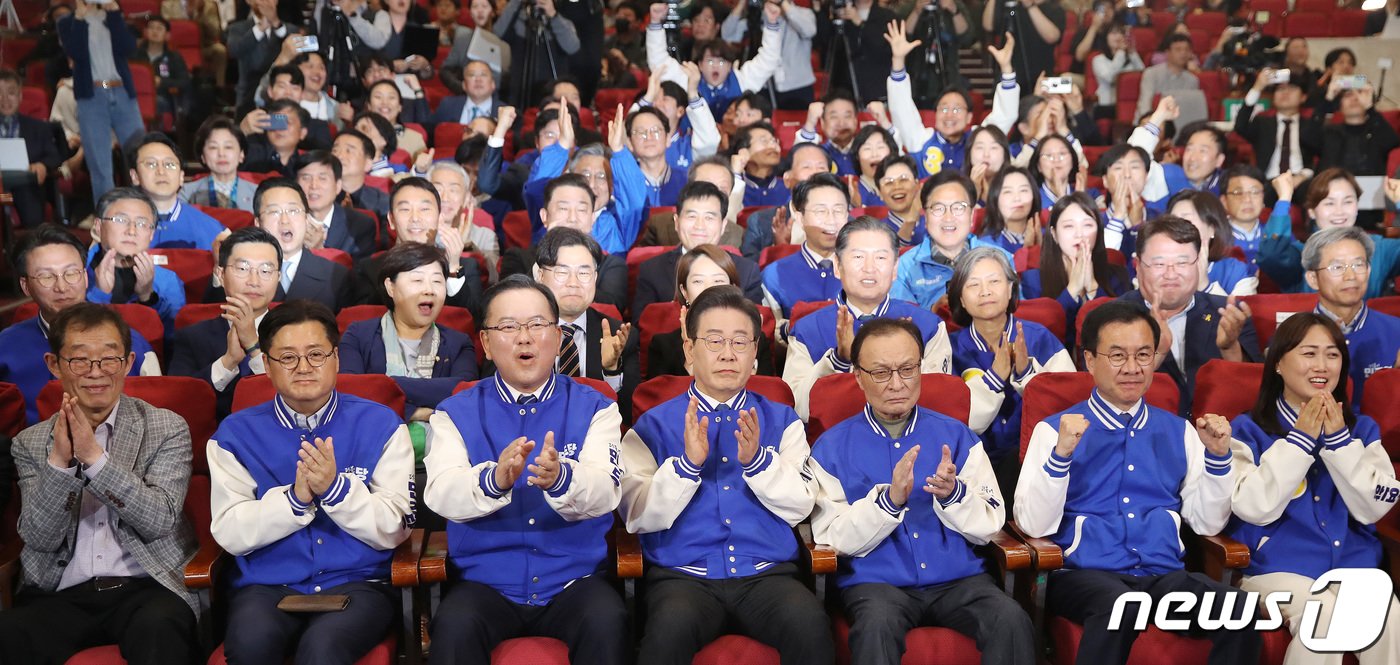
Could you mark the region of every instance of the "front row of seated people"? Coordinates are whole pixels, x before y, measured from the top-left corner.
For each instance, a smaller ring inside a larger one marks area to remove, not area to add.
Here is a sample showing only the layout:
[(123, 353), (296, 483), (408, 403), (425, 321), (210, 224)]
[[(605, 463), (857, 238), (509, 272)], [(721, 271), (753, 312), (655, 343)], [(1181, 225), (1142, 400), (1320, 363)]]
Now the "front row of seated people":
[[(486, 291), (480, 341), (497, 374), (439, 403), (431, 415), (422, 501), (447, 520), (451, 579), (432, 624), (431, 663), (486, 662), (500, 641), (523, 635), (555, 636), (569, 646), (571, 663), (626, 663), (632, 659), (626, 610), (606, 573), (613, 510), (640, 539), (648, 564), (639, 663), (688, 663), (705, 644), (729, 631), (775, 646), (785, 663), (832, 663), (834, 646), (824, 608), (798, 578), (796, 524), (811, 517), (815, 539), (841, 556), (836, 582), (849, 621), (854, 662), (898, 663), (910, 627), (946, 626), (972, 637), (988, 663), (1035, 663), (1031, 619), (993, 583), (975, 549), (1003, 528), (1007, 505), (986, 447), (966, 425), (919, 405), (926, 333), (913, 321), (883, 317), (863, 322), (847, 352), (867, 407), (808, 446), (796, 412), (746, 389), (762, 334), (757, 307), (732, 285), (707, 288), (689, 303), (683, 349), (695, 378), (688, 391), (643, 413), (624, 436), (617, 404), (554, 370), (561, 343), (558, 304), (550, 288), (518, 275)], [(1096, 386), (1089, 399), (1037, 424), (1019, 474), (1014, 516), (1029, 536), (1048, 536), (1065, 551), (1065, 569), (1049, 576), (1047, 608), (1084, 626), (1078, 663), (1124, 663), (1138, 632), (1105, 628), (1122, 592), (1226, 591), (1230, 588), (1184, 569), (1180, 522), (1203, 534), (1227, 533), (1254, 551), (1244, 589), (1295, 592), (1284, 612), (1295, 632), (1310, 581), (1333, 567), (1379, 567), (1382, 553), (1374, 526), (1400, 493), (1375, 422), (1348, 409), (1344, 387), (1351, 359), (1345, 336), (1328, 315), (1301, 312), (1281, 325), (1265, 359), (1263, 383), (1254, 409), (1232, 421), (1207, 413), (1193, 423), (1145, 403), (1165, 331), (1144, 307), (1121, 300), (1098, 308), (1084, 321), (1082, 358)], [(330, 309), (294, 299), (261, 315), (255, 343), (276, 393), (273, 400), (229, 415), (208, 443), (214, 539), (233, 555), (225, 652), (230, 664), (280, 662), (353, 663), (389, 630), (399, 609), (386, 580), (392, 549), (406, 538), (416, 513), (411, 436), (399, 412), (335, 390), (344, 348)], [(0, 613), (0, 650), (8, 663), (61, 663), (80, 649), (116, 641), (130, 663), (191, 663), (198, 606), (180, 576), (197, 544), (181, 509), (192, 463), (188, 428), (178, 416), (121, 393), (134, 357), (127, 323), (102, 306), (78, 302), (48, 320), (47, 367), (65, 389), (59, 413), (21, 433), (13, 446), (22, 495), (23, 584), (11, 609)], [(1016, 321), (971, 311), (973, 332), (997, 350), (997, 377), (1027, 372), (1018, 343), (1004, 341)], [(1213, 642), (1210, 663), (1253, 662), (1261, 644), (1254, 630), (1196, 630)], [(961, 294), (992, 291), (1006, 270), (994, 252), (968, 265)], [(1362, 664), (1395, 662), (1400, 653), (1394, 598), (1381, 639), (1360, 655)], [(299, 595), (350, 597), (340, 611), (285, 612), (277, 604)], [(1295, 640), (1289, 662), (1340, 663), (1338, 654), (1309, 654)], [(1238, 594), (1224, 597), (1235, 615), (1256, 611)], [(1319, 595), (1328, 617), (1335, 594)]]

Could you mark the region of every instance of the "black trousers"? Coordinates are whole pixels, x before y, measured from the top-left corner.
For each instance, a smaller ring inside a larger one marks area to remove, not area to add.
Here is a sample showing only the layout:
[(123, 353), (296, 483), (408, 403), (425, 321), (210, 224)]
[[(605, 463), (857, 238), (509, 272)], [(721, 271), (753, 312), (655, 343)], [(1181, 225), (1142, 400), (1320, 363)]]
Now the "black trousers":
[(744, 578), (721, 580), (707, 580), (659, 567), (650, 568), (645, 575), (646, 630), (640, 645), (639, 662), (648, 665), (690, 665), (695, 655), (708, 644), (724, 634), (733, 633), (742, 634), (779, 650), (782, 665), (829, 665), (835, 661), (829, 618), (812, 592), (795, 579), (796, 565), (788, 563), (774, 566), (764, 573)]
[(460, 581), (453, 584), (443, 599), (430, 625), (432, 641), (429, 665), (449, 665), (461, 663), (491, 663), (491, 653), (497, 645), (509, 639), (527, 636), (551, 637), (564, 642), (569, 647), (569, 661), (574, 665), (620, 665), (630, 662), (628, 620), (625, 606), (617, 592), (599, 575), (576, 580), (544, 606), (516, 604), (489, 586), (471, 581)]
[(775, 95), (778, 109), (783, 110), (806, 110), (814, 100), (814, 87), (810, 85), (784, 92), (775, 90)]
[(850, 645), (853, 663), (876, 665), (899, 665), (906, 648), (906, 634), (916, 627), (933, 626), (950, 628), (975, 640), (985, 665), (1031, 665), (1035, 663), (1034, 630), (1031, 620), (1024, 610), (986, 575), (977, 575), (928, 588), (902, 588), (887, 584), (870, 583), (854, 585), (842, 591), (842, 599), (851, 622)]
[[(1147, 592), (1158, 603), (1168, 592), (1181, 591), (1198, 594), (1208, 591), (1216, 592), (1215, 612), (1221, 611), (1222, 603), (1229, 604), (1229, 616), (1255, 615), (1257, 608), (1245, 604), (1245, 594), (1238, 589), (1224, 585), (1198, 573), (1177, 571), (1157, 576), (1134, 576), (1102, 571), (1081, 569), (1060, 571), (1052, 574), (1047, 588), (1046, 609), (1082, 625), (1084, 630), (1076, 659), (1077, 665), (1101, 665), (1127, 662), (1138, 632), (1131, 629), (1141, 608), (1135, 603), (1126, 605), (1120, 630), (1108, 631), (1108, 625), (1115, 601), (1123, 593), (1131, 591)], [(1221, 629), (1205, 631), (1198, 626), (1194, 607), (1185, 616), (1175, 612), (1169, 615), (1172, 619), (1190, 619), (1192, 627), (1189, 633), (1192, 637), (1204, 637), (1212, 642), (1209, 665), (1227, 665), (1257, 662), (1262, 639), (1252, 628), (1234, 631)]]
[(292, 654), (297, 665), (352, 665), (385, 637), (399, 610), (398, 594), (389, 583), (362, 581), (347, 583), (321, 591), (318, 595), (348, 595), (351, 601), (343, 611), (316, 613), (287, 613), (275, 607), (284, 597), (297, 594), (288, 588), (279, 586), (255, 585), (239, 589), (230, 600), (228, 626), (224, 646), (228, 665), (261, 665), (281, 663)]
[(7, 665), (62, 665), (73, 654), (90, 647), (117, 644), (124, 659), (131, 665), (187, 665), (197, 659), (196, 616), (184, 599), (150, 578), (140, 578), (118, 589), (103, 591), (77, 587), (57, 592), (48, 592), (27, 588), (18, 593), (13, 609), (0, 612), (0, 663)]

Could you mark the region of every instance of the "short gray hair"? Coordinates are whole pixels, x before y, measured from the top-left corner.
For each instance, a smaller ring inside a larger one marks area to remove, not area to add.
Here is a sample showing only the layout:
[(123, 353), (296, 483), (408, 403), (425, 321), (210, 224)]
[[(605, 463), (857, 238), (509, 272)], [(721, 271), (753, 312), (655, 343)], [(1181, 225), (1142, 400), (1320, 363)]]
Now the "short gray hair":
[(898, 252), (899, 244), (897, 235), (884, 221), (868, 215), (863, 215), (848, 222), (838, 231), (835, 252), (838, 257), (848, 248), (852, 234), (862, 231), (875, 231), (887, 236), (893, 251)]
[(1356, 226), (1347, 226), (1343, 227), (1334, 227), (1318, 231), (1309, 237), (1302, 251), (1301, 257), (1302, 267), (1307, 271), (1315, 271), (1321, 268), (1322, 253), (1325, 248), (1339, 242), (1346, 240), (1354, 240), (1363, 246), (1368, 263), (1372, 260), (1375, 247), (1374, 241), (1366, 231)]
[(425, 174), (427, 178), (431, 179), (433, 173), (443, 170), (446, 170), (462, 178), (469, 197), (472, 186), (471, 178), (467, 171), (457, 163), (450, 161), (435, 161), (430, 165)]
[(131, 199), (137, 200), (148, 206), (154, 221), (158, 213), (152, 198), (142, 189), (135, 187), (118, 187), (109, 190), (99, 198), (95, 205), (95, 216), (99, 218), (106, 218), (108, 209), (111, 205), (119, 201)]
[(1007, 307), (1007, 313), (1013, 313), (1019, 305), (1019, 277), (1012, 262), (1001, 248), (993, 246), (982, 246), (963, 252), (955, 262), (953, 274), (947, 285), (948, 305), (954, 322), (963, 327), (971, 326), (972, 318), (962, 301), (962, 290), (974, 267), (983, 259), (994, 260), (1002, 270), (1011, 290)]

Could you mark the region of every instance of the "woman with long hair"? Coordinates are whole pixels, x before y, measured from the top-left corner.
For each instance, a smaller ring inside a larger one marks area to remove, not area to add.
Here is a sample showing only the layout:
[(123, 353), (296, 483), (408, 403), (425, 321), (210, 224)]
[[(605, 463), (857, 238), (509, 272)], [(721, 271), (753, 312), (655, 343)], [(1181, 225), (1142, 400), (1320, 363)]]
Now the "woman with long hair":
[(1033, 152), (1029, 165), (1030, 171), (1039, 187), (1041, 209), (1049, 209), (1064, 196), (1083, 189), (1082, 176), (1084, 172), (1079, 153), (1065, 137), (1058, 134), (1051, 134), (1040, 141)]
[(1080, 306), (1094, 298), (1108, 296), (1117, 297), (1131, 289), (1131, 280), (1125, 268), (1109, 262), (1098, 208), (1087, 193), (1076, 192), (1059, 200), (1051, 210), (1048, 230), (1042, 242), (1039, 267), (1028, 270), (1023, 274), (1022, 293), (1025, 298), (1047, 297), (1054, 298), (1065, 308), (1068, 320), (1074, 320)]
[[(1325, 315), (1305, 311), (1295, 314), (1278, 327), (1266, 354), (1261, 385), (1253, 409), (1233, 420), (1235, 490), (1232, 501), (1234, 516), (1226, 534), (1251, 548), (1249, 566), (1243, 571), (1242, 590), (1263, 595), (1279, 591), (1292, 592), (1292, 598), (1279, 607), (1295, 637), (1287, 649), (1286, 662), (1340, 664), (1344, 654), (1311, 654), (1297, 637), (1305, 607), (1319, 601), (1323, 607), (1319, 616), (1330, 616), (1336, 592), (1311, 593), (1315, 579), (1336, 568), (1378, 568), (1384, 553), (1374, 524), (1392, 510), (1400, 489), (1377, 423), (1367, 416), (1354, 414), (1348, 406), (1347, 387), (1350, 360), (1346, 338), (1336, 324)], [(1400, 603), (1389, 593), (1388, 609), (1379, 612), (1385, 624), (1378, 641), (1356, 655), (1362, 665), (1400, 662)]]
[(985, 204), (990, 180), (1010, 162), (1010, 147), (1006, 135), (1001, 129), (991, 125), (982, 125), (971, 131), (963, 167), (965, 175), (972, 179), (977, 189), (977, 203)]
[(1023, 246), (1034, 247), (1040, 243), (1041, 228), (1039, 215), (1041, 208), (1041, 198), (1036, 190), (1035, 181), (1030, 171), (1023, 167), (1007, 167), (998, 172), (991, 181), (987, 194), (985, 213), (979, 235), (984, 241), (998, 245), (1013, 254)]
[(989, 247), (971, 249), (958, 258), (948, 289), (949, 306), (953, 321), (963, 328), (951, 335), (954, 373), (963, 377), (973, 396), (968, 426), (980, 434), (993, 465), (1004, 497), (1012, 498), (1019, 470), (1018, 457), (1021, 423), (1021, 393), (1031, 378), (1041, 371), (1075, 371), (1074, 363), (1060, 340), (1043, 325), (1014, 317), (1018, 302), (1019, 280), (1011, 263), (1003, 253)]
[(898, 156), (900, 152), (897, 144), (890, 133), (877, 125), (868, 125), (860, 130), (852, 141), (851, 150), (856, 157), (858, 177), (859, 206), (887, 206), (887, 202), (882, 198), (876, 172), (880, 165), (891, 156)]
[(1212, 294), (1241, 296), (1257, 294), (1258, 286), (1257, 268), (1230, 255), (1233, 245), (1233, 236), (1224, 207), (1216, 196), (1208, 192), (1188, 189), (1177, 193), (1168, 202), (1168, 214), (1182, 218), (1192, 223), (1201, 235), (1202, 242), (1200, 256), (1196, 263), (1199, 275), (1198, 289)]
[[(683, 345), (684, 324), (686, 309), (701, 293), (714, 286), (739, 284), (738, 270), (729, 254), (715, 244), (701, 244), (686, 253), (678, 260), (674, 302), (680, 307), (680, 328), (653, 336), (647, 350), (646, 379), (667, 375), (688, 376), (692, 370), (686, 363)], [(775, 375), (771, 351), (766, 340), (760, 340), (756, 374)]]

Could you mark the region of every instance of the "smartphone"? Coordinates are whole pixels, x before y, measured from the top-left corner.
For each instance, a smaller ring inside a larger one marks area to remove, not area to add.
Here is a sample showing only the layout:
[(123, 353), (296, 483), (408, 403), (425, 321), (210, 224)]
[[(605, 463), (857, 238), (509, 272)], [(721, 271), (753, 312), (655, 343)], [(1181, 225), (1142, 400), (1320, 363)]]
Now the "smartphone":
[(1340, 76), (1336, 78), (1339, 90), (1347, 90), (1360, 89), (1365, 87), (1367, 83), (1367, 78), (1363, 75), (1353, 75), (1349, 76)]
[(1146, 0), (1126, 0), (1126, 7), (1130, 9), (1135, 9), (1144, 6)]
[(1244, 26), (1230, 26), (1225, 28), (1225, 33), (1228, 34), (1235, 34), (1233, 35), (1241, 34), (1247, 31), (1247, 28)]
[(1273, 71), (1270, 77), (1270, 85), (1288, 84), (1291, 79), (1291, 72), (1287, 69), (1279, 69)]
[(1047, 77), (1042, 80), (1041, 86), (1042, 91), (1048, 94), (1068, 94), (1072, 93), (1073, 87), (1072, 80), (1068, 77)]
[(288, 129), (288, 116), (285, 114), (270, 114), (269, 116), (268, 123), (265, 128), (266, 131), (278, 131)]
[(1377, 66), (1379, 69), (1386, 70), (1390, 69), (1393, 65), (1392, 59), (1388, 57), (1383, 57), (1378, 59)]
[(1263, 25), (1268, 23), (1271, 15), (1269, 11), (1265, 10), (1255, 11), (1254, 18), (1256, 24)]
[(315, 52), (319, 50), (319, 46), (318, 37), (315, 35), (308, 35), (302, 37), (296, 49), (296, 52), (301, 53)]

